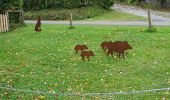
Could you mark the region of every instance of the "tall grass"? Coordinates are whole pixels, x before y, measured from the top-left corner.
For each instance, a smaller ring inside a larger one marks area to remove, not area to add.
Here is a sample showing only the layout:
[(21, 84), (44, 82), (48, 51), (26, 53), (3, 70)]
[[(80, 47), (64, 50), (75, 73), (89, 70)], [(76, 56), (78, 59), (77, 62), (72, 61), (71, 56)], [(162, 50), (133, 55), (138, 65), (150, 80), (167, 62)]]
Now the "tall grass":
[(30, 11), (25, 13), (25, 15), (24, 15), (26, 20), (33, 20), (37, 19), (37, 16), (42, 16), (40, 17), (44, 20), (69, 20), (70, 16), (70, 13), (73, 13), (74, 15), (74, 20), (79, 20), (94, 17), (92, 16), (96, 16), (108, 11), (109, 10), (106, 10), (98, 6), (94, 6), (94, 7), (89, 6), (89, 7), (76, 8), (70, 9), (52, 9), (37, 11)]

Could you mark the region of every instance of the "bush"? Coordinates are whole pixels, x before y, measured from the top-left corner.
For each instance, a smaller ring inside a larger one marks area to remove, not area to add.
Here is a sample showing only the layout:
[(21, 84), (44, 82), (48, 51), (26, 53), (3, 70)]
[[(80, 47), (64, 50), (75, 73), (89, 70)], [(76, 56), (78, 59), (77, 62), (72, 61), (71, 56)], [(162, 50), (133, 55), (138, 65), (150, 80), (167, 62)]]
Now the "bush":
[[(1, 13), (4, 13), (6, 9), (7, 10), (15, 10), (22, 9), (23, 4), (23, 0), (1, 0), (0, 5), (1, 5), (0, 8)], [(13, 24), (19, 23), (19, 16), (21, 16), (17, 13), (9, 13), (9, 19), (10, 25)]]
[(9, 10), (21, 9), (23, 5), (23, 0), (1, 0), (0, 4), (1, 6), (0, 5), (0, 10), (8, 10), (11, 9)]
[(100, 0), (99, 5), (106, 9), (108, 9), (114, 4), (114, 0)]
[(85, 7), (94, 5), (98, 5), (102, 6), (102, 7), (107, 9), (110, 8), (111, 5), (112, 7), (113, 3), (114, 0), (25, 0), (24, 5), (24, 9), (27, 10), (40, 10), (44, 9), (59, 8), (74, 8)]

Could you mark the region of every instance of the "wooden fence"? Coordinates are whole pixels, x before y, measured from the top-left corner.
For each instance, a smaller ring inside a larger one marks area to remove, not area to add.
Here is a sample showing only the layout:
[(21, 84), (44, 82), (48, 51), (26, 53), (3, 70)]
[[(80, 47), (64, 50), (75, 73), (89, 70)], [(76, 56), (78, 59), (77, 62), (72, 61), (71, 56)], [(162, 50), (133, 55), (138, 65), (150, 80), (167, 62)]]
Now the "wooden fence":
[(8, 32), (9, 30), (9, 24), (8, 15), (6, 14), (0, 14), (0, 32)]

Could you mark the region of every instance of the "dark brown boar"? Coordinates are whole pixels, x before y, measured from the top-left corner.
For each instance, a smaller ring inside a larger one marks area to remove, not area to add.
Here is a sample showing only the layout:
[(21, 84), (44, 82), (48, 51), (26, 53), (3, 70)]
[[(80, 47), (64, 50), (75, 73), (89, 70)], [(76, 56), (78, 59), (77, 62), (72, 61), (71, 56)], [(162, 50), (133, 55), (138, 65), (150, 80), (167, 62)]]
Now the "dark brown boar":
[(76, 45), (74, 48), (74, 49), (76, 52), (77, 54), (78, 52), (79, 51), (87, 50), (89, 48), (85, 45)]
[(81, 56), (83, 61), (85, 60), (85, 57), (87, 57), (88, 62), (89, 60), (90, 55), (91, 56), (95, 56), (93, 52), (94, 51), (82, 51), (80, 55)]
[(105, 41), (101, 43), (102, 50), (103, 49), (106, 53), (106, 51), (108, 48), (109, 47), (112, 45), (112, 41), (106, 42)]
[(132, 46), (127, 43), (129, 42), (125, 41), (115, 41), (117, 42), (113, 42), (111, 46), (108, 48), (108, 51), (107, 55), (110, 54), (113, 56), (113, 52), (119, 53), (118, 54), (119, 59), (120, 59), (122, 54), (123, 58), (124, 60), (125, 58), (124, 54), (125, 56), (125, 51), (133, 48), (132, 47)]
[(35, 26), (35, 30), (36, 32), (40, 32), (41, 30), (41, 19), (39, 15), (37, 22)]

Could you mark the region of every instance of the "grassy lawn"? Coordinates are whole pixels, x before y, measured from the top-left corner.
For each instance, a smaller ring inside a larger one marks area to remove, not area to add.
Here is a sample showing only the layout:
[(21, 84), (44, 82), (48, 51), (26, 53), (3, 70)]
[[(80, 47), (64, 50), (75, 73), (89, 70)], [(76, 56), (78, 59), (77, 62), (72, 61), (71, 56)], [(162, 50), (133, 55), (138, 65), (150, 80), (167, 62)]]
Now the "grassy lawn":
[(146, 18), (138, 16), (132, 14), (124, 13), (112, 10), (108, 10), (98, 7), (81, 7), (83, 8), (66, 9), (53, 9), (37, 11), (30, 11), (25, 13), (24, 15), (26, 20), (36, 20), (37, 18), (37, 16), (41, 16), (43, 20), (69, 20), (70, 18), (70, 12), (72, 12), (74, 14), (73, 17), (74, 20), (104, 20), (119, 21), (119, 20), (123, 21), (127, 21), (131, 20), (129, 21), (140, 20), (146, 20)]
[(94, 18), (89, 18), (89, 20), (101, 20), (116, 21), (131, 21), (142, 20), (140, 21), (145, 20), (147, 19), (145, 17), (137, 16), (132, 14), (124, 13), (112, 10), (109, 11), (97, 16), (92, 17)]
[[(21, 89), (48, 91), (53, 92), (51, 91), (69, 93), (78, 92), (82, 93), (93, 92), (117, 92), (122, 91), (124, 92), (136, 90), (144, 90), (170, 87), (170, 31), (169, 27), (158, 27), (157, 32), (151, 33), (145, 31), (146, 27), (130, 27), (124, 26), (120, 27), (112, 26), (78, 26), (74, 29), (68, 29), (68, 26), (60, 25), (43, 25), (42, 28), (43, 31), (39, 33), (34, 32), (34, 25), (28, 25), (25, 27), (20, 28), (8, 33), (0, 34), (0, 85), (6, 87), (6, 86)], [(128, 55), (126, 55), (126, 60), (118, 60), (117, 58), (107, 57), (101, 48), (100, 45), (102, 41), (109, 41), (126, 40), (133, 46), (133, 50), (128, 51)], [(166, 91), (161, 91), (159, 92), (125, 95), (116, 95), (105, 97), (86, 97), (85, 100), (104, 99), (133, 100), (160, 100), (163, 98), (170, 98), (170, 92)], [(40, 97), (40, 94), (8, 91), (9, 90), (0, 89), (0, 98), (4, 99), (21, 100), (30, 100)], [(82, 61), (80, 57), (73, 49), (76, 44), (86, 44), (90, 49), (94, 51), (96, 56), (90, 59), (92, 61)], [(58, 96), (59, 100), (80, 100), (84, 97)], [(44, 95), (46, 100), (50, 100), (55, 99), (56, 96), (50, 95)]]

